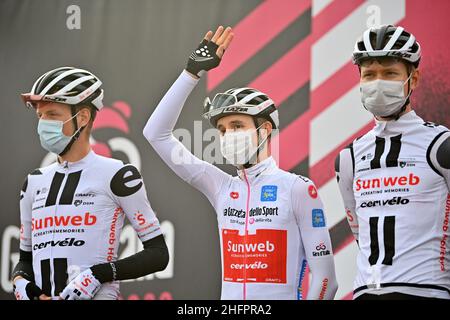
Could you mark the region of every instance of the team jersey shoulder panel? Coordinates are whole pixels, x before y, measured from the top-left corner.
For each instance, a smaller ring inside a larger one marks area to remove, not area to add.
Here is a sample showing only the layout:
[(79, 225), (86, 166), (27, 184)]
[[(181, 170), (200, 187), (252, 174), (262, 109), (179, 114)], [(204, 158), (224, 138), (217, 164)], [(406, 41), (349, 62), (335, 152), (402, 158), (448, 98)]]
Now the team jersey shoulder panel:
[(450, 169), (450, 133), (447, 133), (445, 139), (440, 145), (437, 149), (437, 151), (436, 155), (437, 161), (440, 166), (445, 169)]
[[(291, 183), (290, 187), (291, 191), (291, 209), (299, 225), (299, 227), (302, 222), (309, 213), (310, 209), (315, 208), (322, 211), (321, 215), (325, 216), (322, 209), (322, 203), (319, 196), (317, 189), (314, 182), (306, 176), (290, 173), (290, 177)], [(309, 216), (307, 220), (309, 220)]]
[(95, 174), (97, 180), (102, 182), (102, 187), (107, 190), (104, 191), (114, 199), (119, 198), (123, 198), (134, 194), (144, 186), (143, 177), (137, 167), (132, 164), (126, 163), (120, 160), (96, 155), (94, 162), (87, 168), (89, 170), (89, 174)]
[(355, 139), (352, 143), (347, 146), (344, 150), (348, 148), (354, 149), (352, 150), (354, 151), (361, 146), (373, 143), (374, 142), (376, 137), (375, 128), (373, 128), (365, 134)]
[(428, 144), (429, 143), (426, 153), (427, 161), (431, 168), (439, 175), (445, 177), (445, 173), (443, 171), (450, 169), (450, 155), (450, 133), (449, 129), (444, 126), (434, 124), (429, 122), (425, 122), (423, 126), (427, 129), (423, 129), (429, 138)]
[[(344, 172), (344, 175), (353, 175), (355, 170), (355, 148), (358, 148), (359, 145), (363, 144), (363, 145), (368, 143), (374, 139), (374, 129), (371, 130), (355, 139), (345, 147), (341, 149), (337, 156), (336, 156), (334, 164), (336, 173)], [(339, 180), (339, 174), (337, 179)]]
[(57, 165), (58, 167), (57, 163), (54, 163), (50, 165), (45, 167), (35, 169), (30, 172), (26, 177), (21, 191), (22, 191), (21, 199), (22, 199), (24, 194), (28, 194), (33, 195), (36, 188), (37, 186), (39, 189), (39, 183), (44, 180), (47, 179), (47, 176), (52, 174), (56, 171)]
[(336, 157), (335, 160), (334, 164), (334, 168), (336, 173), (340, 173), (343, 169), (344, 171), (348, 168), (350, 169), (348, 170), (353, 172), (355, 163), (354, 154), (354, 149), (353, 145), (354, 145), (355, 140), (342, 149), (340, 151)]

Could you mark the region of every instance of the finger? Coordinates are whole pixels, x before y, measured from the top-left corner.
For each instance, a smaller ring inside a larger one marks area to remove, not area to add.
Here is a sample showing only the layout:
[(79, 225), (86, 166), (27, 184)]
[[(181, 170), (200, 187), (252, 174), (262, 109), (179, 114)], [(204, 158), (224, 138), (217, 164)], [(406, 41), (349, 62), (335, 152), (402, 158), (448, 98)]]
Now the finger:
[(225, 49), (223, 45), (219, 46), (216, 52), (216, 55), (221, 59), (223, 56)]
[(205, 40), (210, 41), (213, 35), (213, 32), (211, 31), (209, 31), (205, 34), (204, 39)]
[(225, 51), (228, 47), (233, 38), (234, 34), (231, 33), (225, 40), (225, 42), (217, 49), (216, 53), (219, 58), (222, 58)]
[(223, 33), (221, 35), (217, 41), (216, 44), (220, 46), (221, 45), (223, 44), (225, 40), (231, 32), (232, 31), (231, 27), (227, 27)]
[(219, 26), (216, 31), (214, 35), (211, 40), (212, 42), (216, 43), (216, 42), (221, 35), (223, 31), (224, 27), (223, 26)]
[(224, 47), (225, 51), (229, 46), (234, 37), (234, 33), (229, 33), (229, 34), (222, 45)]
[(48, 296), (44, 295), (46, 294), (42, 294), (39, 296), (39, 300), (52, 300), (52, 298)]

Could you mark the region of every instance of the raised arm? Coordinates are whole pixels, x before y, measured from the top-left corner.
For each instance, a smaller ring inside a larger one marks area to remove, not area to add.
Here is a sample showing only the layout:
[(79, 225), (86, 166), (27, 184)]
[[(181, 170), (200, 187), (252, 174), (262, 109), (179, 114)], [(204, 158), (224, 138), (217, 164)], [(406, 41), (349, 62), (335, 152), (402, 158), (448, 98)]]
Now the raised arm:
[[(206, 71), (216, 67), (219, 63), (224, 51), (232, 40), (231, 28), (219, 27), (215, 34), (209, 31), (199, 46), (190, 57), (186, 68), (164, 96), (149, 119), (143, 131), (144, 136), (167, 165), (182, 179), (204, 193), (213, 204), (223, 184), (230, 180), (230, 176), (211, 164), (196, 157), (178, 140), (173, 136), (173, 130), (187, 98), (198, 83), (198, 78)], [(205, 52), (206, 57), (196, 54), (196, 52)]]

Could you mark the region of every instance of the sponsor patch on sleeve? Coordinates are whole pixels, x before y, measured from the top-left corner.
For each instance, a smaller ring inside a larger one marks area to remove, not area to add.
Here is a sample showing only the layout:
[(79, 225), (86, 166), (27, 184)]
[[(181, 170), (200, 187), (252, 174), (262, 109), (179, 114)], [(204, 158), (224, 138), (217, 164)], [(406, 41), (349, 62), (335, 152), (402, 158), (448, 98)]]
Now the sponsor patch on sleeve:
[(313, 209), (312, 212), (312, 226), (315, 228), (324, 227), (326, 226), (324, 213), (322, 209)]

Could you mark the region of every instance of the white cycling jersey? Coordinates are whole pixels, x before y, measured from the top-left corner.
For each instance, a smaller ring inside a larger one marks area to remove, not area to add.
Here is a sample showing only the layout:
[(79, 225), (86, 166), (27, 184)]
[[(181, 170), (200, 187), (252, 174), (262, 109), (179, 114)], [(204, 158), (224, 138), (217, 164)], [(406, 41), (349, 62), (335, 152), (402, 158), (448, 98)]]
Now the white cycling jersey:
[(360, 248), (357, 260), (358, 270), (354, 285), (354, 298), (364, 293), (377, 294), (396, 292), (414, 295), (450, 299), (450, 249), (448, 245), (449, 232), (448, 228), (450, 208), (450, 171), (449, 158), (450, 134), (447, 128), (425, 122), (412, 111), (405, 114), (396, 121), (376, 121), (376, 126), (365, 135), (357, 139), (347, 148), (341, 151), (336, 163), (336, 167), (338, 182), (347, 212), (348, 221)]
[(301, 283), (307, 261), (312, 273), (312, 281), (307, 299), (332, 299), (337, 289), (332, 249), (322, 204), (314, 185), (309, 179), (280, 170), (271, 157), (248, 169), (239, 171), (237, 177), (233, 177), (211, 164), (195, 157), (173, 136), (172, 132), (186, 99), (198, 82), (184, 71), (163, 98), (150, 118), (144, 130), (144, 135), (159, 155), (176, 174), (203, 193), (216, 210), (220, 238), (222, 269), (222, 299), (296, 299), (301, 297)]
[[(133, 165), (125, 165), (120, 161), (100, 156), (91, 151), (86, 157), (77, 162), (55, 163), (47, 167), (36, 170), (28, 176), (21, 193), (20, 208), (21, 216), (20, 249), (32, 253), (35, 282), (46, 295), (57, 298), (68, 282), (81, 272), (94, 265), (117, 260), (120, 234), (126, 216), (142, 241), (147, 241), (161, 234), (159, 223), (148, 201), (144, 184), (139, 172)], [(119, 282), (104, 283), (94, 299), (117, 299), (119, 292)]]

